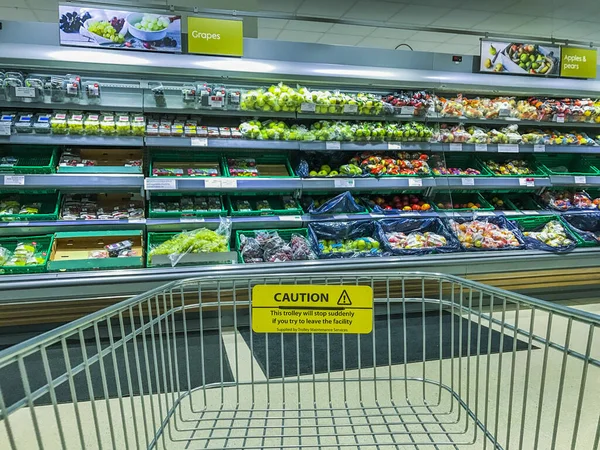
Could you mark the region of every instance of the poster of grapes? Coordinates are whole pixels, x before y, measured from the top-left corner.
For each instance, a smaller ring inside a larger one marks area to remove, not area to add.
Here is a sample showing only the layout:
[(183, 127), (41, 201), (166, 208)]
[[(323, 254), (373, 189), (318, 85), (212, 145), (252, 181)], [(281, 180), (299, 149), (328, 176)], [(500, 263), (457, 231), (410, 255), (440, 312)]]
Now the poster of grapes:
[(60, 45), (103, 48), (181, 53), (182, 49), (181, 41), (181, 16), (176, 15), (101, 9), (89, 7), (80, 7), (69, 4), (60, 4), (59, 9)]

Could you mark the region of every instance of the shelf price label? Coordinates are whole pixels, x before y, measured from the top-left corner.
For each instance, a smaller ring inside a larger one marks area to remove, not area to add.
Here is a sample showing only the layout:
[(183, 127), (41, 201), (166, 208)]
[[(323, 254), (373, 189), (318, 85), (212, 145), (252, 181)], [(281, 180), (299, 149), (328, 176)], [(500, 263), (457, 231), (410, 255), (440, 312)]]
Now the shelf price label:
[(205, 221), (205, 219), (203, 218), (180, 218), (180, 223), (200, 223)]
[(587, 182), (586, 176), (574, 176), (574, 183), (577, 184), (586, 184)]
[(519, 153), (519, 146), (516, 144), (498, 144), (498, 152), (501, 153)]
[(300, 222), (302, 221), (302, 217), (300, 216), (278, 216), (278, 220), (281, 221), (285, 221)]
[(486, 144), (475, 144), (475, 151), (478, 152), (487, 152), (488, 148), (488, 145)]
[(34, 98), (36, 95), (35, 88), (33, 87), (15, 87), (15, 95), (16, 97), (25, 98)]
[(332, 218), (336, 220), (345, 220), (349, 219), (349, 216), (346, 214), (336, 214), (338, 215), (333, 215)]
[(329, 150), (340, 150), (341, 148), (341, 143), (338, 141), (327, 141), (326, 144), (326, 149)]
[(415, 107), (413, 106), (402, 106), (400, 109), (400, 115), (410, 115), (410, 116), (414, 115), (415, 109)]
[(466, 177), (468, 178), (462, 178), (462, 185), (465, 186), (474, 186), (475, 182), (475, 179), (471, 177)]
[(519, 181), (520, 186), (533, 187), (535, 186), (535, 182), (533, 178), (520, 178)]
[(564, 114), (557, 114), (555, 117), (556, 122), (559, 123), (563, 123), (565, 122), (565, 118)]
[(221, 180), (221, 187), (227, 189), (236, 189), (237, 187), (237, 180), (235, 179), (231, 179), (225, 178)]
[(358, 111), (358, 105), (349, 104), (345, 104), (343, 108), (343, 113), (346, 114), (356, 114)]
[(0, 122), (0, 136), (10, 136), (11, 134), (11, 122)]
[(222, 186), (222, 181), (219, 179), (213, 179), (209, 178), (204, 181), (204, 187), (207, 189), (220, 189)]
[(463, 146), (462, 143), (450, 143), (449, 146), (449, 151), (461, 151), (463, 150)]
[(173, 190), (177, 189), (177, 180), (174, 179), (146, 178), (144, 180), (144, 188), (147, 190)]
[(301, 104), (301, 112), (312, 113), (314, 113), (316, 110), (316, 104), (312, 103), (306, 103), (306, 102)]
[(422, 187), (423, 184), (422, 179), (418, 178), (409, 178), (408, 181), (408, 185), (411, 187)]
[(334, 187), (337, 188), (354, 188), (355, 186), (355, 180), (353, 179), (335, 179), (334, 182)]
[(402, 144), (399, 142), (391, 142), (389, 143), (388, 144), (388, 150), (401, 150), (402, 148)]
[(533, 151), (536, 152), (545, 152), (546, 150), (545, 145), (536, 144), (535, 146), (534, 144)]
[(16, 176), (14, 175), (10, 176), (6, 175), (8, 176), (4, 176), (4, 185), (7, 186), (11, 185), (14, 186), (23, 186), (25, 183), (25, 177), (23, 176)]
[(208, 145), (208, 138), (204, 138), (196, 137), (195, 138), (191, 138), (191, 146), (196, 147), (207, 147)]

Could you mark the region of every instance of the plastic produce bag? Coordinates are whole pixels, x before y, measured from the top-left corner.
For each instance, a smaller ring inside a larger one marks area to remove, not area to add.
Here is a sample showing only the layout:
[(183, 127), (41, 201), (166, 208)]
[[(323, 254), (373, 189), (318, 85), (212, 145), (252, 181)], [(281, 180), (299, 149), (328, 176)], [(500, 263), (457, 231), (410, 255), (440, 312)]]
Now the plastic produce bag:
[(184, 256), (190, 253), (206, 253), (229, 252), (228, 244), (231, 232), (231, 220), (221, 217), (220, 224), (216, 231), (203, 228), (177, 234), (170, 239), (150, 250), (150, 257), (161, 255), (168, 255), (171, 262), (171, 266), (175, 267)]
[(320, 207), (315, 207), (314, 202), (312, 202), (308, 210), (309, 214), (317, 215), (322, 214), (354, 213), (362, 213), (367, 212), (367, 209), (357, 203), (350, 192), (347, 191), (334, 197), (324, 203)]
[(457, 252), (462, 250), (459, 242), (442, 221), (438, 218), (428, 218), (418, 219), (406, 218), (404, 219), (387, 219), (376, 222), (378, 238), (383, 244), (385, 251), (393, 255), (417, 255), (435, 253), (442, 253)]
[(520, 231), (514, 224), (510, 222), (503, 216), (476, 216), (472, 219), (464, 218), (453, 218), (448, 221), (449, 227), (458, 239), (462, 247), (468, 251), (475, 251), (517, 250), (525, 248), (524, 239)]
[(376, 236), (377, 233), (374, 221), (355, 221), (353, 222), (318, 222), (309, 224), (309, 235), (317, 254), (320, 259), (328, 259), (383, 256), (381, 245)]
[(309, 240), (302, 236), (297, 234), (292, 235), (290, 242), (286, 242), (276, 231), (258, 231), (255, 238), (248, 237), (243, 234), (240, 235), (240, 254), (245, 263), (276, 262), (281, 262), (307, 260), (312, 260), (316, 259), (316, 255), (312, 249)]
[(582, 240), (589, 244), (600, 245), (600, 213), (596, 212), (597, 213), (573, 214), (564, 214), (562, 217)]
[(557, 253), (565, 253), (573, 250), (577, 246), (575, 237), (572, 234), (559, 220), (552, 220), (529, 231), (524, 231), (519, 221), (514, 222), (523, 233), (525, 243), (527, 248), (552, 252)]
[(7, 248), (3, 247), (0, 246), (0, 267), (4, 265), (10, 258), (11, 257), (11, 253)]

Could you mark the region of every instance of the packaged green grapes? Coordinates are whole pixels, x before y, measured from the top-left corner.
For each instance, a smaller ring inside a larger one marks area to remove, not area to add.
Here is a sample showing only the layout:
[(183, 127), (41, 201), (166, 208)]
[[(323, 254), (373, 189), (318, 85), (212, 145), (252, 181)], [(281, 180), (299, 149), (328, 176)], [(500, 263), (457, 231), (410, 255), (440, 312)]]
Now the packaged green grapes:
[(153, 256), (164, 255), (168, 255), (172, 267), (176, 266), (184, 256), (190, 253), (207, 253), (228, 252), (231, 229), (231, 221), (225, 217), (221, 217), (220, 225), (217, 230), (211, 230), (203, 228), (177, 234), (170, 239), (155, 247), (150, 250), (150, 261)]

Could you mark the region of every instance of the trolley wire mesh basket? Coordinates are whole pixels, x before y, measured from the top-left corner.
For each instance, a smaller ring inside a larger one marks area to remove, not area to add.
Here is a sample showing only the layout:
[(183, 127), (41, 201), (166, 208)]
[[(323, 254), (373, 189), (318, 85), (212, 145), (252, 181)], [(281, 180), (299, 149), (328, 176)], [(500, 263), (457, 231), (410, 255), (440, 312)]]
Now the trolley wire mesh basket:
[[(600, 317), (451, 276), (425, 273), (376, 274), (356, 272), (315, 276), (293, 275), (245, 278), (240, 276), (210, 277), (178, 281), (132, 298), (0, 352), (0, 447), (12, 449), (336, 449), (598, 449), (600, 432), (600, 364)], [(260, 333), (252, 332), (252, 288), (264, 284), (371, 286), (374, 294), (373, 330), (370, 334)]]

